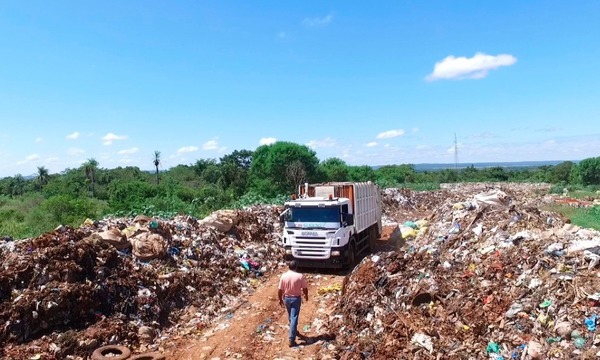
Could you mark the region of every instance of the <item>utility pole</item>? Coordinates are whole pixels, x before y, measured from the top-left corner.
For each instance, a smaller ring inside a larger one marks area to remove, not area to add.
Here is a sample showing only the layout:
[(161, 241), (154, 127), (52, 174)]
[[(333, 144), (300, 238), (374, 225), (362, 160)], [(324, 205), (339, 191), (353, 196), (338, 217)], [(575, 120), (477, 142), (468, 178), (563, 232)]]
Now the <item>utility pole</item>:
[(458, 154), (457, 137), (455, 132), (454, 148), (455, 162), (455, 170), (458, 170)]

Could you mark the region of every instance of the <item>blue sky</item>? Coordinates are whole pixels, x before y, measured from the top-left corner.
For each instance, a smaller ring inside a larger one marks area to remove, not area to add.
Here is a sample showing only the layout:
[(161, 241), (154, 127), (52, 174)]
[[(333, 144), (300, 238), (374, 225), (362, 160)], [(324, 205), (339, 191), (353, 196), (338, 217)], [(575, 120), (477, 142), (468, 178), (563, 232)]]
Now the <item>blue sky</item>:
[(94, 157), (104, 169), (130, 165), (151, 170), (154, 150), (161, 151), (164, 169), (206, 158), (217, 158), (238, 149), (254, 149), (261, 144), (280, 140), (305, 144), (314, 149), (321, 160), (337, 156), (353, 166), (412, 163), (453, 163), (454, 133), (458, 136), (459, 162), (558, 160), (576, 160), (600, 155), (600, 1), (498, 1), (380, 1), (373, 3), (349, 1), (26, 1), (2, 1), (0, 9), (0, 177), (35, 174), (37, 166), (45, 166), (53, 173), (75, 167)]

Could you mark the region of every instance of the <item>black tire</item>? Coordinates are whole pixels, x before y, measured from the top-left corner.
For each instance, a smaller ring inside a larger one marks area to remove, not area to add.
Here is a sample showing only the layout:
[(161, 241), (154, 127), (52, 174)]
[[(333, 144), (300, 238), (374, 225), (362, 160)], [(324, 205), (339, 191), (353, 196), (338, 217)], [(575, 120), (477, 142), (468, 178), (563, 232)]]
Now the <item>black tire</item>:
[(356, 246), (353, 238), (352, 237), (348, 250), (346, 269), (351, 269), (355, 266), (356, 260)]
[(376, 243), (378, 239), (377, 230), (376, 228), (371, 228), (371, 230), (369, 232), (369, 237), (368, 241), (369, 247), (369, 251), (371, 254), (376, 252)]
[[(128, 359), (131, 353), (130, 349), (124, 346), (114, 345), (110, 345), (106, 346), (103, 346), (95, 350), (92, 354), (91, 359), (94, 360), (123, 360)], [(105, 356), (109, 354), (112, 356)]]

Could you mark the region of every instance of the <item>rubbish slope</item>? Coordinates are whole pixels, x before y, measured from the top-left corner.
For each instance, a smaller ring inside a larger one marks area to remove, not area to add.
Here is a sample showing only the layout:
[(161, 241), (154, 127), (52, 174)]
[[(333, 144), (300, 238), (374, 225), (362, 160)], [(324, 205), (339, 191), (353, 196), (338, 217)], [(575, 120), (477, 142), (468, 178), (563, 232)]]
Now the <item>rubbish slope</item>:
[(313, 294), (303, 313), (309, 343), (297, 349), (285, 348), (286, 319), (275, 298), (276, 275), (281, 272), (282, 251), (277, 244), (280, 207), (260, 206), (238, 211), (221, 210), (202, 220), (182, 216), (169, 220), (147, 218), (90, 220), (76, 230), (62, 227), (34, 239), (0, 242), (0, 334), (0, 359), (87, 359), (97, 347), (111, 344), (128, 346), (135, 354), (153, 351), (184, 358), (209, 357), (275, 358), (408, 359), (548, 359), (594, 358), (600, 349), (595, 336), (600, 297), (600, 278), (596, 267), (600, 261), (600, 233), (577, 228), (555, 214), (539, 210), (542, 205), (556, 201), (547, 194), (547, 186), (531, 184), (462, 184), (431, 192), (389, 189), (383, 193), (385, 234), (395, 241), (379, 241), (379, 253), (366, 257), (347, 277), (311, 271), (310, 278)]
[[(337, 333), (338, 356), (343, 359), (550, 359), (594, 358), (599, 351), (595, 335), (600, 303), (600, 279), (597, 268), (600, 258), (600, 233), (566, 224), (557, 214), (539, 211), (539, 206), (549, 199), (538, 195), (541, 189), (533, 185), (479, 185), (462, 185), (442, 192), (446, 199), (441, 205), (435, 196), (436, 210), (426, 221), (406, 224), (417, 228), (402, 250), (380, 254), (367, 258), (353, 271), (330, 321), (330, 331)], [(415, 203), (406, 192), (405, 207)], [(392, 191), (388, 197), (402, 198), (403, 194)]]
[(135, 219), (108, 219), (98, 222), (89, 221), (78, 229), (60, 227), (55, 231), (34, 239), (2, 243), (0, 257), (0, 321), (5, 325), (0, 328), (0, 358), (25, 359), (38, 356), (48, 359), (63, 359), (69, 355), (86, 357), (98, 346), (109, 344), (127, 345), (133, 348), (158, 349), (159, 338), (168, 336), (188, 305), (197, 305), (197, 310), (189, 324), (195, 328), (208, 324), (222, 309), (236, 300), (237, 295), (256, 285), (261, 277), (276, 266), (281, 254), (276, 242), (276, 218), (280, 211), (275, 207), (256, 207), (248, 210), (219, 213), (201, 222), (186, 216), (167, 221), (139, 217)]

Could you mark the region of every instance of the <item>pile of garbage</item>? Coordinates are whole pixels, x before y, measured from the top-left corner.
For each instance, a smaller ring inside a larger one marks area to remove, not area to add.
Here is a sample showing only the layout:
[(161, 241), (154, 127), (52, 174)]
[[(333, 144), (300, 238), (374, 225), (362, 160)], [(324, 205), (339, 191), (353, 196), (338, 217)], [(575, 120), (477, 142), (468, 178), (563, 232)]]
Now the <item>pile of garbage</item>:
[[(510, 184), (479, 184), (445, 189), (434, 195), (414, 195), (439, 206), (425, 219), (409, 219), (419, 231), (399, 250), (366, 257), (350, 275), (336, 309), (330, 319), (329, 331), (337, 334), (337, 347), (340, 359), (411, 359), (424, 358), (451, 359), (550, 359), (594, 358), (600, 355), (600, 338), (596, 340), (597, 322), (600, 312), (600, 277), (597, 267), (600, 262), (600, 232), (580, 228), (568, 223), (557, 214), (540, 210), (539, 205), (545, 201), (541, 186)], [(408, 191), (402, 195), (407, 198), (396, 208), (396, 213), (402, 213), (402, 206), (415, 207), (412, 193)]]
[(195, 326), (209, 323), (221, 309), (234, 303), (241, 292), (250, 289), (263, 274), (276, 268), (282, 256), (277, 241), (279, 207), (257, 206), (246, 210), (221, 210), (202, 220), (183, 215), (169, 220), (139, 216), (133, 219), (107, 218), (100, 221), (87, 220), (80, 228), (59, 227), (54, 231), (32, 239), (0, 242), (0, 351), (0, 358), (26, 359), (30, 358), (63, 359), (69, 356), (87, 357), (96, 347), (108, 344), (126, 345), (134, 348), (144, 344), (148, 349), (157, 348), (161, 333), (166, 333), (189, 307), (194, 306)]

